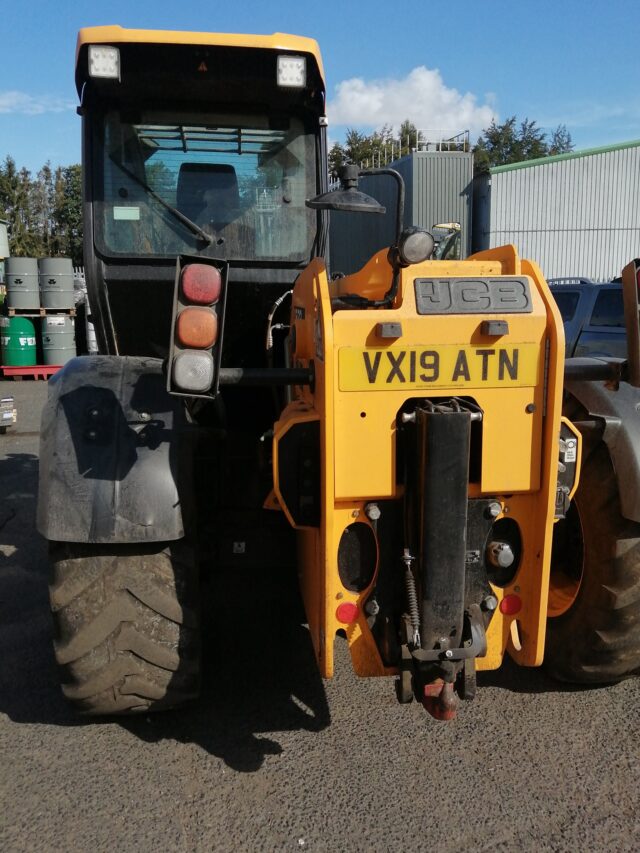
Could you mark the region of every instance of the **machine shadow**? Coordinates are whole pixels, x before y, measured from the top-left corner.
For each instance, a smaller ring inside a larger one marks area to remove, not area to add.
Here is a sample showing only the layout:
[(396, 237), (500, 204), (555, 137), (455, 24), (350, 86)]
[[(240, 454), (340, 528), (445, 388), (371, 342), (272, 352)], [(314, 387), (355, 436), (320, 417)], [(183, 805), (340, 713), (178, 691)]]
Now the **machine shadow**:
[(603, 684), (584, 685), (561, 682), (552, 678), (544, 667), (525, 667), (519, 666), (506, 654), (502, 666), (496, 670), (479, 672), (477, 678), (479, 691), (489, 686), (515, 693), (541, 694), (546, 693), (568, 693), (588, 691), (608, 687)]
[(48, 565), (46, 541), (37, 534), (35, 521), (39, 459), (34, 454), (10, 453), (0, 458), (0, 711), (16, 723), (57, 725), (73, 727), (117, 722), (137, 737), (148, 742), (172, 740), (195, 743), (236, 770), (247, 772), (258, 770), (267, 755), (283, 751), (276, 739), (263, 735), (280, 731), (317, 731), (329, 725), (330, 718), (325, 694), (306, 627), (293, 570), (216, 572), (204, 573), (201, 600), (204, 634), (202, 690), (200, 699), (179, 709), (158, 714), (93, 719), (77, 715), (65, 701), (60, 689), (53, 652), (47, 583)]
[(303, 623), (304, 615), (294, 572), (280, 568), (276, 573), (238, 570), (213, 573), (204, 580), (202, 594), (202, 615), (204, 631), (202, 688), (199, 700), (178, 710), (140, 717), (118, 718), (118, 722), (131, 733), (148, 742), (168, 740), (197, 744), (209, 753), (219, 757), (232, 769), (242, 772), (259, 771), (266, 756), (282, 753), (282, 746), (271, 735), (279, 731), (319, 731), (330, 724), (330, 716), (323, 684), (318, 671), (309, 634)]
[(45, 723), (61, 725), (76, 725), (79, 720), (65, 704), (57, 681), (51, 637), (52, 632), (47, 587), (47, 543), (36, 533), (35, 522), (38, 475), (38, 457), (28, 453), (8, 453), (0, 458), (0, 710), (12, 720), (21, 723)]
[[(204, 633), (204, 667), (200, 699), (175, 711), (111, 719), (145, 742), (175, 741), (196, 744), (240, 773), (260, 770), (266, 756), (283, 751), (275, 732), (320, 731), (331, 723), (323, 682), (319, 676), (293, 570), (282, 568), (275, 571), (241, 570), (205, 573), (201, 599)], [(35, 530), (38, 460), (34, 454), (16, 453), (0, 458), (0, 546), (0, 710), (16, 723), (68, 726), (100, 725), (105, 719), (93, 720), (76, 715), (62, 698), (55, 667), (47, 588), (47, 546)], [(478, 689), (490, 687), (518, 693), (574, 692), (593, 688), (556, 682), (542, 669), (520, 668), (508, 656), (500, 670), (478, 673)]]

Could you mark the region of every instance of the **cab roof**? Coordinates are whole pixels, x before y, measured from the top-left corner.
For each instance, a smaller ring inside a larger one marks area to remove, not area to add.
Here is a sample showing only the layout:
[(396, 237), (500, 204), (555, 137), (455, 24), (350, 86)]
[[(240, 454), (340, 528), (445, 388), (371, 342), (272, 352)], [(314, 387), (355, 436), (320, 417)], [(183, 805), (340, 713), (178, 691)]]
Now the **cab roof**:
[(274, 33), (270, 35), (255, 35), (157, 30), (127, 29), (117, 25), (82, 28), (79, 32), (76, 49), (76, 69), (81, 48), (85, 45), (105, 43), (115, 45), (125, 43), (190, 45), (203, 45), (210, 46), (256, 48), (290, 51), (311, 55), (315, 59), (323, 84), (325, 83), (323, 66), (318, 44), (315, 39), (281, 33)]

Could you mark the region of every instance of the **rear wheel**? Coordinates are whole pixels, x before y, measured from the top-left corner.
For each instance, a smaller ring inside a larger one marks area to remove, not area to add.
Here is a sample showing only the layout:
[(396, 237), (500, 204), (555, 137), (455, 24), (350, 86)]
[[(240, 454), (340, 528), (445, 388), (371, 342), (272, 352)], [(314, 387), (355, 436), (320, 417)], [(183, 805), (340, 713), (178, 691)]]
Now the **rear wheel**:
[(54, 648), (60, 669), (62, 692), (79, 712), (87, 714), (116, 714), (144, 712), (175, 706), (196, 696), (199, 688), (200, 651), (197, 575), (192, 553), (183, 541), (145, 545), (97, 545), (70, 543), (51, 544), (52, 574), (50, 596), (54, 625)]
[(588, 683), (615, 682), (640, 670), (640, 524), (625, 519), (621, 514), (617, 480), (606, 445), (602, 441), (586, 460), (580, 475), (580, 484), (567, 519), (558, 523), (554, 539), (546, 645), (545, 664), (553, 676), (564, 681)]

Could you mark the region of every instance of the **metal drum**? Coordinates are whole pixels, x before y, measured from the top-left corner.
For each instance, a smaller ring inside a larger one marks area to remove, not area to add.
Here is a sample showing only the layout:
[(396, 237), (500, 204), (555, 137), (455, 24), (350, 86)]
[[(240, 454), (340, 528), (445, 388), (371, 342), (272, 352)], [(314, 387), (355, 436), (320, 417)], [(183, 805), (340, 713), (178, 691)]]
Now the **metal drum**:
[(38, 283), (38, 261), (34, 258), (23, 258), (11, 257), (6, 260), (5, 270), (7, 293), (6, 300), (9, 308), (35, 311), (40, 310), (40, 295)]
[[(86, 329), (86, 345), (88, 354), (98, 354), (98, 346), (96, 333), (94, 325), (90, 318), (91, 315), (87, 312), (85, 315)], [(88, 302), (86, 307), (88, 308)]]
[(0, 359), (4, 366), (36, 366), (36, 335), (34, 325), (29, 319), (22, 317), (13, 317), (9, 318), (3, 317), (0, 321)]
[(38, 263), (42, 307), (49, 309), (73, 309), (75, 305), (74, 298), (74, 273), (71, 258), (42, 258)]
[(42, 341), (44, 364), (49, 365), (63, 365), (76, 355), (75, 328), (74, 319), (66, 315), (46, 316), (42, 320)]

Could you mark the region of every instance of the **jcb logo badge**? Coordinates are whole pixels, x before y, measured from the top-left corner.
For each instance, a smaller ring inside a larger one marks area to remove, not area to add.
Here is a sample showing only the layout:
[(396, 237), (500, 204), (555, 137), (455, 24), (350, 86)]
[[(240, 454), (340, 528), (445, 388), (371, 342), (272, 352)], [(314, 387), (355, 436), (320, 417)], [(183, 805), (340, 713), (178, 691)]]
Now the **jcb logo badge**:
[(482, 313), (531, 313), (532, 306), (529, 283), (525, 276), (517, 277), (499, 277), (415, 279), (416, 307), (419, 315), (428, 315)]
[(449, 345), (432, 348), (420, 347), (379, 349), (341, 348), (339, 352), (339, 386), (341, 391), (390, 390), (404, 388), (449, 388), (512, 387), (535, 386), (538, 376), (539, 347), (534, 343), (505, 347), (478, 347)]

